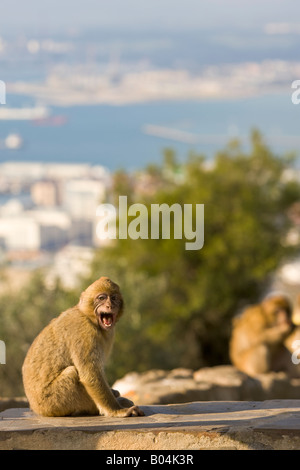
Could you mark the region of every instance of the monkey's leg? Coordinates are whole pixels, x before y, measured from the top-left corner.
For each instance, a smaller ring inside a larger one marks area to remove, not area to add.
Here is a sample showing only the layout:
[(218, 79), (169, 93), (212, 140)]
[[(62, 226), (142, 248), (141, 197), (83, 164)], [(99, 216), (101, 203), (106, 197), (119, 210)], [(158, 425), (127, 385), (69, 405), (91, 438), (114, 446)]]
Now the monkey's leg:
[(98, 415), (99, 412), (95, 404), (87, 393), (84, 387), (80, 382), (76, 368), (73, 366), (69, 366), (61, 372), (55, 380), (44, 390), (43, 395), (41, 414), (49, 416), (59, 416), (82, 415), (86, 414), (93, 415)]
[(271, 358), (270, 351), (268, 347), (263, 344), (252, 348), (248, 351), (244, 352), (243, 356), (241, 358), (241, 362), (243, 366), (242, 370), (248, 375), (253, 376), (269, 372), (271, 367)]

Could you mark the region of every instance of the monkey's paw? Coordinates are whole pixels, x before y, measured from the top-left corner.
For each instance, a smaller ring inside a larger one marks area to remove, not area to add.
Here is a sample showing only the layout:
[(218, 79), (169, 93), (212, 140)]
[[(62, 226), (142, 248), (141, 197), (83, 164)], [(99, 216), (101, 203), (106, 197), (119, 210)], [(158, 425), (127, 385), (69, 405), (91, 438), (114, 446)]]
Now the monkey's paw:
[(137, 406), (133, 406), (129, 408), (128, 408), (126, 413), (125, 416), (126, 417), (130, 417), (145, 416), (145, 413)]
[(117, 397), (117, 400), (121, 407), (122, 406), (124, 408), (128, 408), (134, 406), (134, 403), (130, 400), (124, 397), (119, 397), (121, 396)]

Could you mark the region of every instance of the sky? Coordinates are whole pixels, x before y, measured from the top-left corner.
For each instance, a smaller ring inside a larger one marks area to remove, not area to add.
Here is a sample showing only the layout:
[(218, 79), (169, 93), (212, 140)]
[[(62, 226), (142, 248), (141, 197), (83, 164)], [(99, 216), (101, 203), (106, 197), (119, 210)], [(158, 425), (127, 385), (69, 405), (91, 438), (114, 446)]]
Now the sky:
[(13, 34), (66, 31), (83, 30), (94, 28), (149, 30), (173, 30), (225, 28), (260, 29), (268, 22), (295, 22), (300, 16), (300, 0), (41, 0), (1, 0), (0, 34), (9, 33)]

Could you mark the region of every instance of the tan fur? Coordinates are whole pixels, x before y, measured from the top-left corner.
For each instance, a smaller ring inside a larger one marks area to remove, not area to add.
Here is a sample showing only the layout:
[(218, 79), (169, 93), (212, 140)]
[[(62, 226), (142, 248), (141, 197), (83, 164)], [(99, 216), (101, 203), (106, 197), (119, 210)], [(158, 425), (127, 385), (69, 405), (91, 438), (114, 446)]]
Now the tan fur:
[(298, 326), (300, 325), (300, 295), (297, 295), (295, 302), (295, 305), (293, 310), (292, 319), (294, 324)]
[[(123, 299), (118, 286), (106, 277), (101, 277), (85, 290), (81, 295), (78, 305), (67, 310), (51, 321), (37, 337), (32, 344), (27, 354), (22, 368), (24, 388), (32, 410), (39, 414), (47, 416), (61, 416), (86, 414), (124, 417), (144, 415), (142, 411), (129, 400), (119, 396), (118, 392), (110, 389), (105, 378), (104, 367), (112, 347), (114, 336), (114, 324), (108, 328), (102, 327), (97, 318), (97, 312), (103, 310), (108, 313), (114, 313), (117, 322), (123, 312)], [(99, 294), (104, 294), (105, 300), (101, 303), (98, 299)]]
[(251, 376), (272, 371), (284, 371), (293, 376), (297, 376), (299, 372), (292, 362), (290, 352), (285, 343), (293, 332), (294, 328), (291, 319), (291, 305), (289, 301), (285, 296), (277, 295), (266, 299), (260, 304), (247, 308), (240, 317), (236, 318), (233, 322), (233, 329), (230, 344), (230, 355), (232, 363), (240, 370)]

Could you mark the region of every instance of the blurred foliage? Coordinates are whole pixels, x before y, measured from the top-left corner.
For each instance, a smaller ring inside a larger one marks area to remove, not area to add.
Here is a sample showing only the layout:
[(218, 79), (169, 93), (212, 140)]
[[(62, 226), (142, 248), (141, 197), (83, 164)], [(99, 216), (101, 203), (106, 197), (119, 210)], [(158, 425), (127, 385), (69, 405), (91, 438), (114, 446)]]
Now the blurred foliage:
[(284, 259), (292, 255), (298, 247), (287, 246), (284, 241), (292, 222), (287, 216), (288, 208), (300, 198), (300, 187), (298, 183), (285, 177), (285, 169), (293, 167), (294, 159), (291, 155), (276, 156), (267, 147), (258, 131), (252, 131), (250, 151), (245, 154), (238, 141), (233, 141), (221, 152), (216, 155), (213, 166), (202, 155), (190, 154), (185, 163), (179, 163), (173, 150), (166, 150), (162, 167), (151, 166), (146, 170), (151, 181), (155, 180), (156, 192), (131, 193), (130, 201), (146, 204), (150, 218), (152, 203), (156, 203), (205, 204), (205, 246), (199, 251), (189, 251), (185, 249), (185, 239), (155, 240), (120, 240), (110, 248), (98, 251), (94, 261), (92, 279), (104, 274), (110, 276), (120, 284), (126, 300), (126, 313), (118, 325), (114, 350), (109, 370), (113, 378), (120, 376), (131, 369), (141, 371), (150, 368), (197, 367), (228, 363), (228, 344), (231, 328), (231, 319), (244, 305), (256, 302), (268, 288), (274, 271)]
[(128, 205), (137, 202), (146, 204), (150, 218), (152, 204), (205, 204), (205, 241), (202, 250), (190, 251), (185, 249), (186, 239), (157, 239), (119, 240), (110, 247), (97, 249), (90, 275), (75, 292), (65, 290), (58, 282), (50, 289), (45, 286), (42, 273), (37, 273), (28, 285), (15, 292), (4, 292), (0, 297), (0, 339), (5, 341), (7, 348), (7, 364), (0, 367), (0, 395), (22, 395), (21, 366), (29, 345), (40, 330), (54, 317), (67, 308), (76, 304), (81, 290), (103, 274), (109, 276), (120, 285), (125, 301), (126, 309), (116, 328), (116, 340), (107, 372), (111, 383), (131, 370), (142, 371), (152, 368), (186, 367), (195, 369), (204, 366), (228, 363), (228, 344), (231, 328), (231, 318), (246, 304), (256, 302), (267, 289), (275, 269), (300, 247), (284, 244), (292, 220), (286, 215), (293, 203), (300, 200), (300, 186), (296, 181), (285, 177), (285, 170), (293, 167), (295, 160), (291, 155), (276, 156), (265, 144), (259, 132), (252, 131), (250, 151), (245, 152), (238, 141), (233, 141), (210, 162), (200, 155), (191, 153), (185, 162), (179, 162), (171, 149), (166, 149), (162, 165), (151, 165), (142, 172), (142, 185), (136, 184), (140, 175), (129, 175), (123, 170), (115, 173), (110, 201), (117, 205), (119, 195), (128, 195)]
[(78, 294), (67, 290), (62, 287), (58, 280), (51, 288), (47, 287), (44, 281), (44, 275), (42, 271), (37, 271), (32, 276), (29, 283), (22, 287), (13, 289), (7, 287), (7, 291), (0, 296), (0, 339), (4, 341), (6, 346), (6, 365), (0, 365), (0, 396), (22, 396), (24, 393), (22, 383), (21, 369), (27, 351), (33, 340), (37, 335), (53, 318), (57, 316), (64, 310), (77, 303), (78, 299)]

